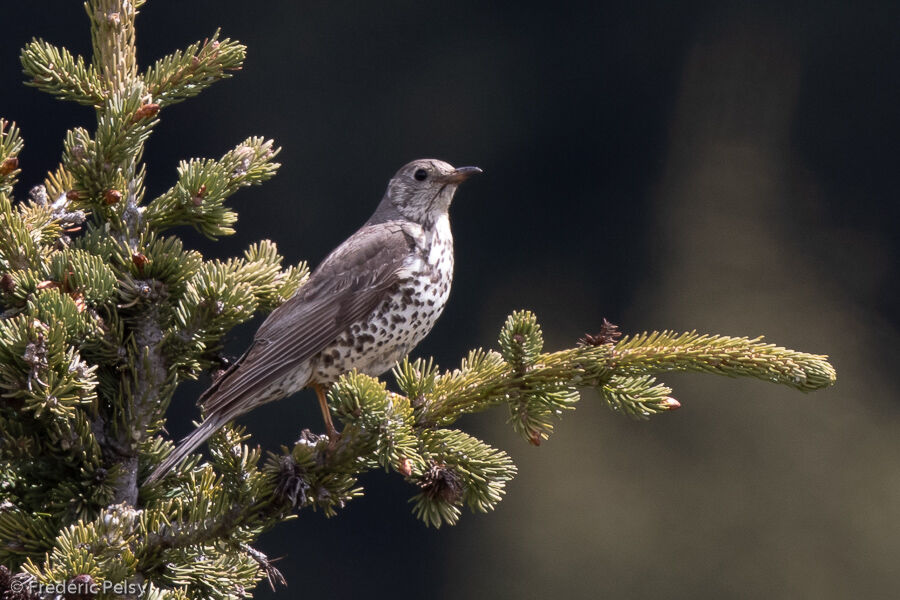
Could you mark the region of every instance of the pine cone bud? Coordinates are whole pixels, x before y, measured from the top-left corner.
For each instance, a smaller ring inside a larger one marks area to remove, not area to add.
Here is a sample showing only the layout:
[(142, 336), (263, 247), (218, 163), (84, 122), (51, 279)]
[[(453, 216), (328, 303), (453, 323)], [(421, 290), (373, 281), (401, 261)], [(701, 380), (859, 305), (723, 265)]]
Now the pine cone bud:
[(17, 157), (10, 157), (0, 162), (0, 176), (4, 176), (7, 175), (18, 168), (19, 162)]
[(462, 482), (458, 474), (444, 464), (437, 463), (433, 463), (431, 468), (426, 472), (422, 480), (419, 484), (425, 496), (433, 500), (437, 500), (451, 504), (455, 504), (461, 499), (463, 490)]
[(663, 403), (664, 408), (667, 410), (675, 410), (681, 407), (680, 402), (676, 399), (672, 397), (667, 397)]
[(104, 196), (104, 200), (107, 205), (112, 205), (116, 204), (121, 201), (122, 195), (119, 191), (114, 189), (110, 189), (105, 192)]
[(197, 192), (193, 195), (192, 200), (193, 204), (199, 207), (202, 203), (207, 190), (207, 185), (201, 185)]
[(158, 114), (160, 107), (158, 103), (146, 103), (136, 110), (131, 121), (135, 123), (141, 120), (154, 117)]
[(610, 322), (604, 317), (600, 332), (596, 334), (586, 334), (578, 340), (579, 345), (584, 346), (598, 346), (606, 344), (615, 344), (623, 335), (618, 326)]
[(97, 590), (97, 586), (91, 576), (87, 574), (80, 574), (70, 580), (67, 584), (66, 589), (65, 600), (92, 600)]
[(143, 276), (144, 270), (144, 266), (150, 261), (144, 254), (140, 253), (133, 253), (132, 256), (132, 261), (134, 265), (138, 268), (139, 273)]
[(77, 311), (80, 313), (86, 309), (86, 304), (85, 299), (83, 293), (79, 292), (74, 292), (69, 295), (74, 301)]
[(8, 294), (14, 292), (16, 287), (15, 282), (12, 277), (9, 273), (4, 273), (0, 278), (0, 291)]

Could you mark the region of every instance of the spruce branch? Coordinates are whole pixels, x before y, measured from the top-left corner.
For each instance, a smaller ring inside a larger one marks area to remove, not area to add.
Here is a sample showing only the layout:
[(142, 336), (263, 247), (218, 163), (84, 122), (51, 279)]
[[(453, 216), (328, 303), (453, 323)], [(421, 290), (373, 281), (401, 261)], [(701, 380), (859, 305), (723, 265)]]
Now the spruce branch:
[[(345, 375), (332, 389), (329, 400), (345, 427), (338, 450), (322, 458), (322, 442), (304, 439), (279, 461), (271, 458), (266, 468), (269, 475), (279, 478), (278, 489), (303, 490), (303, 504), (316, 506), (319, 495), (310, 492), (323, 482), (316, 473), (320, 464), (329, 462), (345, 483), (366, 470), (379, 466), (390, 467), (423, 490), (413, 498), (416, 516), (432, 525), (457, 522), (462, 504), (479, 511), (491, 510), (501, 498), (507, 481), (516, 473), (507, 456), (462, 433), (445, 428), (464, 414), (478, 412), (507, 403), (512, 424), (527, 442), (537, 445), (553, 431), (553, 421), (575, 405), (581, 389), (595, 388), (612, 411), (640, 419), (681, 407), (667, 386), (657, 383), (652, 373), (674, 370), (696, 370), (730, 376), (749, 376), (809, 391), (833, 385), (836, 375), (827, 358), (780, 348), (757, 339), (664, 332), (643, 334), (613, 342), (616, 336), (605, 335), (591, 336), (595, 343), (543, 354), (540, 329), (532, 312), (522, 311), (511, 314), (498, 337), (502, 353), (479, 350), (471, 352), (458, 369), (439, 373), (431, 361), (403, 361), (393, 372), (406, 397), (389, 392), (379, 380), (355, 373)], [(344, 488), (327, 489), (328, 495), (351, 499)], [(285, 476), (284, 460), (295, 465)], [(339, 457), (351, 448), (350, 457)]]
[(37, 38), (25, 46), (21, 53), (20, 58), (24, 72), (31, 79), (25, 84), (65, 100), (70, 100), (84, 105), (97, 106), (101, 105), (107, 96), (107, 91), (103, 88), (101, 79), (92, 65), (87, 65), (81, 56), (76, 57), (64, 48), (57, 47)]
[(617, 368), (624, 373), (631, 371), (661, 373), (675, 371), (690, 371), (707, 372), (735, 377), (742, 376), (757, 378), (792, 387), (802, 391), (811, 391), (823, 388), (834, 383), (836, 375), (826, 356), (808, 354), (765, 343), (762, 336), (755, 338), (708, 335), (701, 335), (693, 331), (679, 334), (669, 331), (642, 334), (624, 339), (616, 345), (615, 359)]
[(179, 225), (190, 225), (211, 239), (235, 233), (232, 227), (238, 215), (224, 204), (225, 200), (242, 187), (259, 184), (273, 177), (281, 165), (271, 161), (280, 152), (280, 148), (273, 148), (273, 141), (255, 137), (249, 138), (218, 160), (206, 159), (193, 159), (189, 161), (182, 161), (178, 168), (178, 183), (169, 190), (148, 204), (145, 211), (145, 217), (152, 228), (160, 230)]
[(143, 78), (149, 91), (160, 106), (167, 106), (197, 95), (216, 81), (232, 76), (230, 71), (240, 70), (246, 55), (246, 46), (229, 39), (219, 40), (220, 31), (217, 30), (210, 38), (192, 44), (183, 50), (178, 50), (159, 60), (147, 70)]

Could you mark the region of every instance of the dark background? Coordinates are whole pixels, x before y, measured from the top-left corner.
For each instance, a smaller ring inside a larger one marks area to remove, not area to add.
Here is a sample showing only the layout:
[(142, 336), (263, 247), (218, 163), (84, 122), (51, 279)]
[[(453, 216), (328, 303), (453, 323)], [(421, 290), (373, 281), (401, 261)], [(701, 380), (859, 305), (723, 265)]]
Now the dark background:
[[(468, 418), (462, 427), (511, 453), (521, 471), (496, 513), (464, 516), (458, 527), (430, 530), (411, 517), (406, 484), (382, 472), (365, 476), (366, 495), (330, 520), (309, 510), (261, 538), (259, 549), (276, 557), (291, 586), (274, 594), (261, 586), (258, 597), (475, 598), (878, 598), (900, 591), (900, 483), (897, 187), (900, 131), (900, 9), (896, 2), (422, 2), (151, 0), (137, 22), (141, 65), (220, 28), (250, 46), (245, 70), (194, 99), (166, 110), (147, 148), (149, 198), (171, 186), (179, 159), (220, 155), (249, 135), (273, 136), (283, 148), (279, 177), (232, 199), (241, 216), (236, 235), (216, 244), (187, 232), (189, 243), (211, 256), (233, 256), (259, 237), (273, 238), (288, 260), (316, 263), (369, 216), (394, 170), (411, 159), (428, 155), (484, 168), (485, 174), (462, 188), (453, 209), (457, 270), (450, 303), (431, 335), (415, 352), (450, 368), (473, 346), (492, 345), (506, 314), (519, 307), (536, 310), (551, 350), (566, 347), (607, 317), (629, 331), (670, 328), (767, 337), (778, 344), (831, 355), (840, 376), (836, 388), (808, 395), (759, 382), (690, 375), (667, 377), (684, 408), (646, 423), (632, 423), (606, 411), (591, 392), (539, 450), (511, 434), (500, 411)], [(92, 125), (92, 112), (22, 86), (17, 50), (34, 35), (88, 54), (88, 24), (79, 1), (3, 2), (0, 42), (0, 115), (18, 121), (26, 140), (20, 196), (56, 164), (66, 128)], [(303, 426), (322, 427), (311, 393), (263, 408), (243, 419), (266, 449), (294, 440)], [(177, 438), (189, 430), (200, 383), (178, 392), (169, 429)], [(238, 353), (252, 335), (253, 323), (234, 332), (228, 347)]]

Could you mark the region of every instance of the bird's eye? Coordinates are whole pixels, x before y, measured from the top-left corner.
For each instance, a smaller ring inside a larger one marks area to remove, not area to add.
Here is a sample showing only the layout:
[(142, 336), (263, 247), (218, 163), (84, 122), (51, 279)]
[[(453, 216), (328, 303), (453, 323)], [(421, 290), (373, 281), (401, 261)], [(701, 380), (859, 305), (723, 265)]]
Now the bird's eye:
[(428, 172), (424, 169), (422, 168), (418, 168), (414, 173), (414, 178), (418, 181), (422, 181), (426, 180), (428, 176)]

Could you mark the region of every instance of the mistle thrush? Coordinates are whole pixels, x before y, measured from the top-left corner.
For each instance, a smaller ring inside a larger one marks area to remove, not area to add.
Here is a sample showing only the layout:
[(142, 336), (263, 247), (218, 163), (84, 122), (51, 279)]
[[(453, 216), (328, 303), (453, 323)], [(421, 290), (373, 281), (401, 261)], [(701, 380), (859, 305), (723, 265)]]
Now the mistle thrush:
[(454, 246), (447, 212), (459, 184), (481, 170), (476, 167), (455, 168), (442, 160), (420, 159), (403, 166), (390, 181), (384, 196), (371, 218), (355, 233), (329, 254), (295, 295), (271, 313), (258, 330), (248, 351), (200, 397), (205, 419), (156, 469), (147, 482), (157, 481), (226, 423), (265, 403), (281, 399), (309, 386), (315, 389), (330, 438), (336, 436), (326, 400), (326, 388), (352, 369), (376, 377), (391, 368), (429, 333), (444, 307), (451, 288)]

